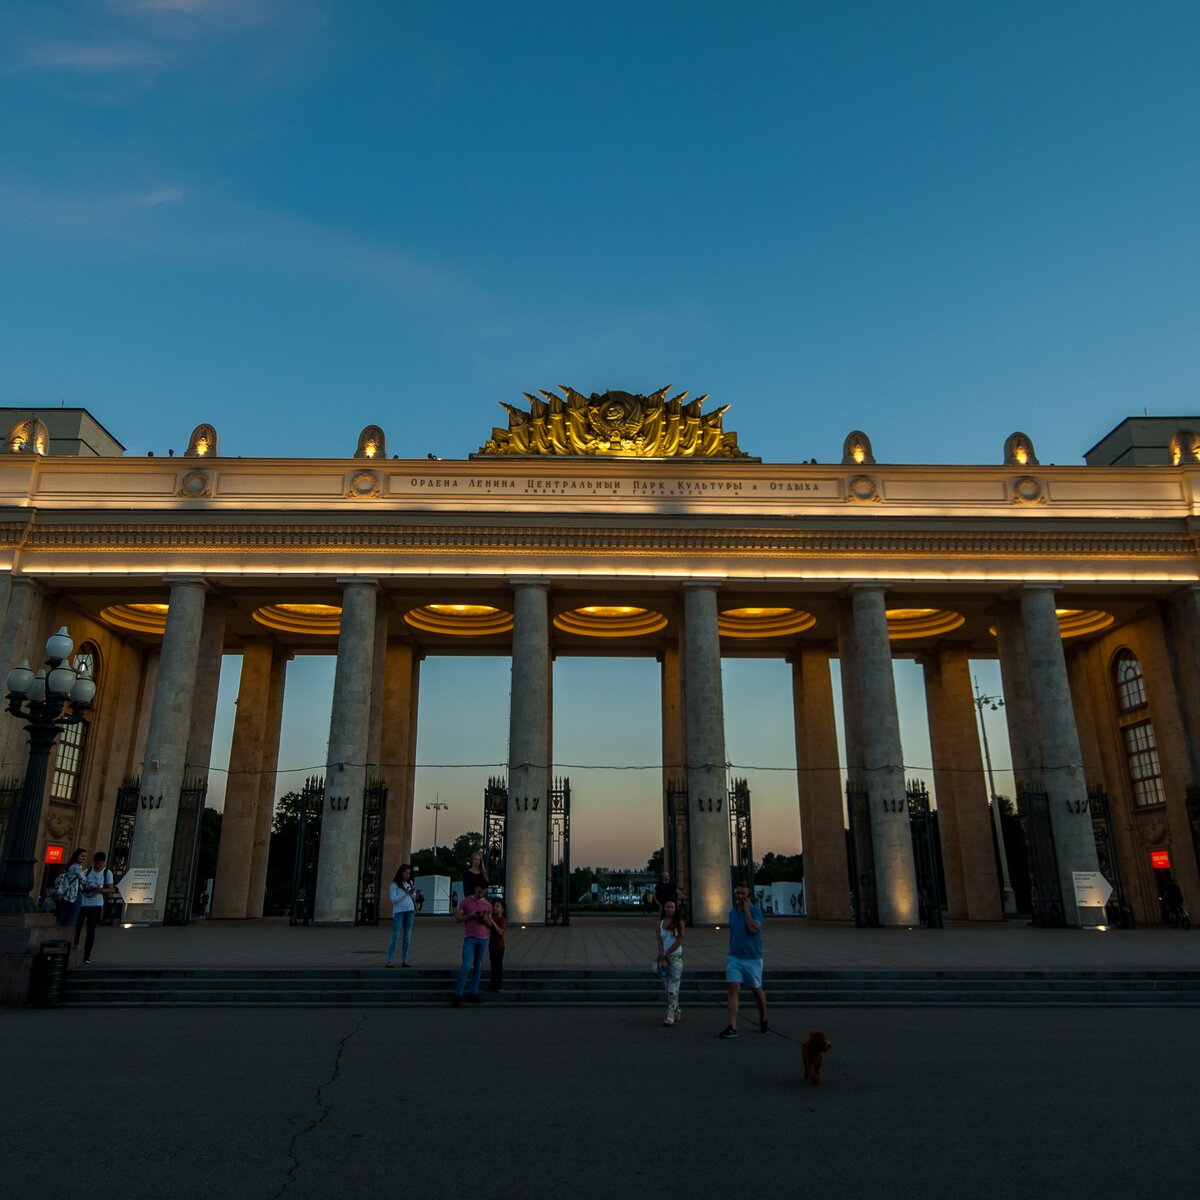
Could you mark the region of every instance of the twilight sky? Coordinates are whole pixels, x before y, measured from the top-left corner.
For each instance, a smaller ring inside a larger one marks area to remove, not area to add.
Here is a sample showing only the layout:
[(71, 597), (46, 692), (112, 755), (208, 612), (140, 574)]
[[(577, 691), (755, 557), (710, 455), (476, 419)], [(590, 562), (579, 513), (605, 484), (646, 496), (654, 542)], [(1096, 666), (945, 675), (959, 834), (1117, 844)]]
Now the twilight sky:
[[(9, 0), (0, 9), (0, 405), (85, 405), (135, 454), (181, 449), (200, 420), (217, 426), (225, 455), (350, 456), (363, 425), (383, 425), (392, 454), (457, 458), (476, 450), (520, 392), (559, 384), (649, 392), (667, 383), (733, 406), (726, 420), (747, 450), (772, 462), (836, 458), (850, 428), (866, 429), (882, 462), (998, 462), (1008, 433), (1028, 431), (1043, 462), (1071, 463), (1125, 415), (1196, 413), (1200, 90), (1200, 7), (1186, 3), (806, 3), (408, 4), (303, 0)], [(610, 762), (614, 745), (624, 767), (659, 763), (658, 674), (652, 662), (560, 661), (556, 682), (556, 756), (562, 764)], [(787, 669), (783, 663), (726, 663), (730, 760), (783, 770), (754, 774), (756, 851), (798, 849)], [(419, 752), (422, 763), (503, 762), (506, 753), (507, 661), (426, 661)], [(660, 843), (657, 772), (575, 770), (575, 863), (640, 863)], [(313, 767), (327, 738), (328, 659), (293, 663), (282, 763)], [(448, 800), (439, 839), (479, 823), (481, 771), (422, 771), (416, 843), (433, 832), (424, 801)], [(906, 760), (928, 765), (922, 703), (901, 666)], [(225, 755), (237, 664), (229, 660), (222, 701)], [(999, 690), (994, 666), (981, 664), (981, 684)]]

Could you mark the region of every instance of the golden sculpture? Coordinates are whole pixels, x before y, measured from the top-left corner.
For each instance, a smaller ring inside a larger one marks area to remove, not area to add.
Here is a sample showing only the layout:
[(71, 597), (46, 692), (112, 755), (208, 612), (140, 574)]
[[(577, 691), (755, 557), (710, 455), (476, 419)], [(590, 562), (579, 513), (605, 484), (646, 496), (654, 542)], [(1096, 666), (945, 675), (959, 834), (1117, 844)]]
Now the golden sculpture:
[(530, 455), (579, 456), (744, 458), (749, 456), (738, 448), (736, 433), (722, 431), (722, 418), (730, 406), (726, 404), (703, 416), (700, 409), (707, 394), (685, 404), (686, 391), (668, 400), (669, 385), (647, 396), (614, 390), (584, 396), (569, 386), (559, 386), (565, 398), (544, 390), (540, 393), (544, 400), (524, 392), (531, 405), (528, 413), (501, 401), (510, 418), (508, 430), (496, 428), (479, 453), (484, 456)]

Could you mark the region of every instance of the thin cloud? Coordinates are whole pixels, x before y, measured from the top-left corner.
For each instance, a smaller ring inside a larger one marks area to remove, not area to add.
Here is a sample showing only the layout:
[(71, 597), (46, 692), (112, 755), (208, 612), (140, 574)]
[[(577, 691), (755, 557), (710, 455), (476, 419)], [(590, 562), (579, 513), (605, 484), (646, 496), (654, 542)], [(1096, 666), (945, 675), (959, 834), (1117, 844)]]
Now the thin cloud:
[(52, 43), (42, 43), (30, 46), (30, 59), (34, 66), (97, 72), (115, 71), (131, 68), (160, 67), (164, 64), (161, 55), (151, 47), (132, 45), (95, 45)]
[(166, 204), (181, 202), (186, 194), (184, 188), (177, 186), (171, 186), (158, 189), (139, 195), (132, 196), (119, 203), (124, 207), (153, 208)]

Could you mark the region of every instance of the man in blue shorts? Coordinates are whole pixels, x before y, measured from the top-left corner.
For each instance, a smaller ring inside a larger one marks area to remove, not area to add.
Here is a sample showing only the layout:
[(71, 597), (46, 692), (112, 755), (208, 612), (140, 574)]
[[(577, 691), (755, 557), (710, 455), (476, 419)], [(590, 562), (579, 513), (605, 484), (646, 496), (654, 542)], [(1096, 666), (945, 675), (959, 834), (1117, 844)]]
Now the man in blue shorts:
[(729, 1024), (719, 1036), (725, 1039), (736, 1038), (740, 990), (743, 984), (753, 989), (760, 1018), (760, 1033), (767, 1033), (766, 999), (762, 984), (763, 959), (762, 952), (762, 910), (750, 902), (750, 886), (746, 883), (739, 883), (734, 890), (734, 907), (729, 914), (730, 937), (726, 971), (728, 998)]

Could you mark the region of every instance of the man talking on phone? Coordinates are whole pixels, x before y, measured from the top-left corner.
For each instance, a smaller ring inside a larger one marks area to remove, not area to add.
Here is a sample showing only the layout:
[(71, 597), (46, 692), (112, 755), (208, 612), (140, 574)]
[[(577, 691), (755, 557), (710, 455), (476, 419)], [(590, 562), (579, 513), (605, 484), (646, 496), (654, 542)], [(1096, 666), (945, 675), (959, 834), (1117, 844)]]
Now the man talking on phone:
[(730, 937), (726, 971), (728, 999), (729, 1024), (719, 1036), (724, 1039), (736, 1038), (740, 991), (743, 984), (753, 989), (760, 1018), (759, 1031), (764, 1034), (768, 1032), (765, 995), (762, 985), (763, 958), (762, 953), (762, 910), (750, 901), (750, 886), (744, 882), (736, 885), (734, 892), (734, 907), (729, 914)]

